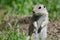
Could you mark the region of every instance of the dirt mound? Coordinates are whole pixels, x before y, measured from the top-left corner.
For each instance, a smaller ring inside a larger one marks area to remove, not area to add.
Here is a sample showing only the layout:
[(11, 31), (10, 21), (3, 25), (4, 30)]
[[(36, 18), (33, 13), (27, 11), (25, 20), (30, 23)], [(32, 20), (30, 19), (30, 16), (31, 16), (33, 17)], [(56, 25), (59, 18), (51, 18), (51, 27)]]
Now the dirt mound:
[(60, 40), (60, 22), (58, 21), (53, 21), (55, 22), (50, 22), (48, 25), (48, 35), (47, 40)]

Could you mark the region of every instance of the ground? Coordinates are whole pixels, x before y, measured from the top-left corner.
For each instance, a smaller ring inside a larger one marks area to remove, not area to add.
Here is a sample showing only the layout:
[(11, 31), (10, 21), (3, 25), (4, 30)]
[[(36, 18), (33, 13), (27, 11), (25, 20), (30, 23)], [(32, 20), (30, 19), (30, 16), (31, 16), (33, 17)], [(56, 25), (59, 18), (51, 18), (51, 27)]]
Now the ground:
[(48, 25), (48, 35), (47, 39), (50, 40), (60, 40), (60, 22), (58, 21), (53, 21), (55, 22), (50, 22)]

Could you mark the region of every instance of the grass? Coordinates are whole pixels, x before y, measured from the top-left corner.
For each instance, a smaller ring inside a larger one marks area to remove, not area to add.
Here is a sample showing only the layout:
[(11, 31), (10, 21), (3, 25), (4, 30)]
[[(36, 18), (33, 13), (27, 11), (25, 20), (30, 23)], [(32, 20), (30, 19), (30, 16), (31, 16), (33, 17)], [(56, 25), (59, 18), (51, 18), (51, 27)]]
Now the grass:
[(1, 31), (3, 32), (0, 31), (0, 40), (26, 40), (26, 34), (25, 36), (23, 32), (20, 33), (18, 29), (18, 28), (13, 27), (10, 25), (12, 28), (11, 27), (9, 31), (6, 27), (5, 30)]
[[(9, 21), (7, 20), (9, 19), (7, 15), (5, 15), (3, 16), (5, 17), (1, 16), (0, 25), (0, 40), (25, 40), (26, 38), (26, 34), (25, 36), (23, 32), (20, 32), (19, 27), (19, 25), (17, 21), (19, 20), (15, 20), (14, 25)], [(11, 14), (10, 18), (12, 16), (13, 17)], [(11, 20), (12, 22), (12, 19)]]
[(1, 0), (0, 3), (1, 7), (0, 5), (0, 10), (2, 8), (6, 8), (7, 10), (6, 14), (10, 14), (8, 15), (12, 14), (21, 15), (30, 15), (32, 13), (32, 9), (33, 5), (38, 4), (44, 4), (45, 5), (47, 9), (49, 14), (50, 20), (54, 20), (52, 21), (56, 20), (60, 20), (59, 18), (60, 16), (60, 0), (56, 1), (58, 0), (13, 0), (15, 1), (11, 0), (12, 1), (8, 0), (9, 1), (5, 0)]

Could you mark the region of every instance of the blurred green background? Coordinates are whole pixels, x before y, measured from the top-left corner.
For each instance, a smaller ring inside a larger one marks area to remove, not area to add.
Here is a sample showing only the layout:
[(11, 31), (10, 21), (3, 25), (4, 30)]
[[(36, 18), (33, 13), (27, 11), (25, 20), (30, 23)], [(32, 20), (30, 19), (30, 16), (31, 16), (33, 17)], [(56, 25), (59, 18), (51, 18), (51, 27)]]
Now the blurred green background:
[(49, 13), (50, 20), (58, 20), (59, 19), (60, 11), (60, 0), (0, 0), (0, 9), (5, 8), (7, 9), (7, 13), (10, 14), (15, 14), (20, 15), (18, 14), (23, 15), (30, 15), (32, 12), (32, 6), (36, 4), (42, 4), (46, 5), (47, 8)]
[[(44, 4), (46, 7), (47, 9), (49, 14), (49, 19), (50, 21), (56, 21), (57, 20), (58, 21), (59, 20), (60, 21), (60, 0), (0, 0), (0, 40), (25, 40), (27, 38), (24, 36), (24, 33), (22, 33), (22, 35), (19, 35), (18, 32), (16, 29), (18, 29), (19, 24), (17, 24), (17, 21), (15, 21), (15, 19), (16, 17), (15, 16), (19, 15), (19, 18), (22, 15), (23, 17), (24, 15), (31, 15), (32, 14), (32, 7), (33, 7), (33, 5), (35, 5), (35, 4)], [(11, 24), (12, 23), (12, 21), (14, 22), (14, 25)], [(13, 18), (13, 16), (15, 17)], [(9, 28), (8, 30), (7, 28)], [(9, 22), (8, 19), (9, 19)], [(10, 19), (9, 19), (10, 18)], [(11, 21), (10, 21), (11, 20)], [(2, 31), (3, 30), (3, 31)]]

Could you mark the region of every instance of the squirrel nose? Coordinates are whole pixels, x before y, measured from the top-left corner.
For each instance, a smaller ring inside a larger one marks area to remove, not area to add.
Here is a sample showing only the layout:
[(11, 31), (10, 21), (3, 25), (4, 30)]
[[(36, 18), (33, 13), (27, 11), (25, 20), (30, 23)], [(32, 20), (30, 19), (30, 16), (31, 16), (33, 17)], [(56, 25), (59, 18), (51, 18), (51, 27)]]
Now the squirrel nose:
[(36, 13), (34, 11), (31, 12)]

